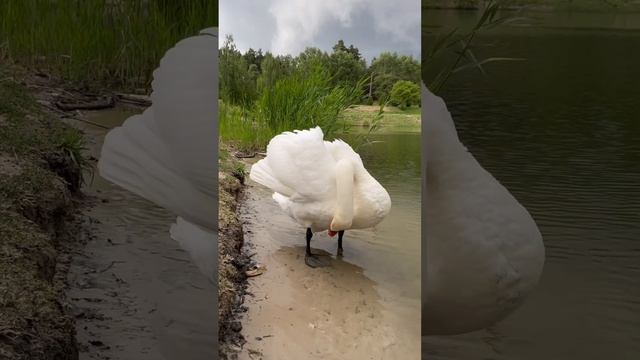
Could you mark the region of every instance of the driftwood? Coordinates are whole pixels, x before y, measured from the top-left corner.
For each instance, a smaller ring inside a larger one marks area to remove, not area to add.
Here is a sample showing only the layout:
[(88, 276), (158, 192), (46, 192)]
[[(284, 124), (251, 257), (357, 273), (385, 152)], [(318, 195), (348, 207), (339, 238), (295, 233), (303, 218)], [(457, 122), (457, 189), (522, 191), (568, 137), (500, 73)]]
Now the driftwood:
[(149, 96), (131, 94), (117, 93), (116, 95), (119, 102), (135, 105), (140, 106), (147, 107), (152, 105), (152, 102)]
[(60, 109), (65, 111), (82, 110), (96, 110), (114, 107), (115, 103), (113, 97), (104, 97), (106, 98), (101, 98), (94, 101), (85, 102), (70, 103), (59, 101), (54, 104)]
[(237, 158), (252, 158), (256, 156), (256, 153), (254, 152), (251, 153), (235, 152), (234, 155)]

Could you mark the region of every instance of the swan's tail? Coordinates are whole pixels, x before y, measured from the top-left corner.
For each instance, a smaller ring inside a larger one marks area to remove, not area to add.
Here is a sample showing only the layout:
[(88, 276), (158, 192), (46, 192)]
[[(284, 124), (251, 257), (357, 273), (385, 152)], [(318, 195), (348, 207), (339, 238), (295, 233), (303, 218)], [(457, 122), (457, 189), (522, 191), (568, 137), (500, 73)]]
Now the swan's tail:
[(269, 188), (277, 193), (283, 194), (287, 196), (292, 196), (294, 193), (294, 191), (277, 180), (268, 164), (267, 159), (262, 159), (256, 163), (252, 166), (249, 175), (252, 180), (264, 186)]
[(187, 251), (198, 268), (204, 274), (213, 282), (217, 282), (217, 234), (186, 221), (178, 216), (176, 223), (170, 229), (171, 237), (179, 243), (183, 249)]

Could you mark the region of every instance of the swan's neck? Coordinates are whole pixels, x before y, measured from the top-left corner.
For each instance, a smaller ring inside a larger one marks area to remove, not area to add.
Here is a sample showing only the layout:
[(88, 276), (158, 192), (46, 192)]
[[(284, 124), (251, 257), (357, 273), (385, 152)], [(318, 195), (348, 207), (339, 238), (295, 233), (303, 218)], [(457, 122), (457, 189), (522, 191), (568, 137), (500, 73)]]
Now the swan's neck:
[(338, 162), (336, 169), (337, 197), (337, 210), (335, 216), (348, 219), (353, 217), (353, 200), (354, 190), (355, 170), (351, 160), (342, 160)]
[(330, 229), (334, 231), (346, 230), (351, 227), (354, 213), (354, 190), (355, 174), (353, 162), (349, 159), (344, 159), (337, 162), (336, 167), (336, 207)]
[(460, 141), (458, 137), (454, 122), (443, 100), (431, 93), (423, 86), (423, 114), (425, 126), (424, 130), (427, 142), (427, 171), (434, 170), (443, 167), (448, 167), (468, 157), (467, 151)]

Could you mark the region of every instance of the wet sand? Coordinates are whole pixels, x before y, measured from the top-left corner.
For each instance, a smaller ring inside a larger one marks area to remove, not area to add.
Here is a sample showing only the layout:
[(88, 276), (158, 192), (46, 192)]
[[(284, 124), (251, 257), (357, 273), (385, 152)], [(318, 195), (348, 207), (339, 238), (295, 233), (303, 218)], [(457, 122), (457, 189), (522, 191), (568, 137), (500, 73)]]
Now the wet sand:
[(345, 255), (343, 259), (336, 259), (335, 254), (337, 243), (336, 238), (329, 238), (326, 233), (315, 234), (312, 243), (312, 251), (324, 254), (330, 267), (313, 269), (304, 264), (304, 230), (285, 215), (272, 200), (270, 192), (249, 180), (243, 210), (245, 241), (257, 262), (266, 266), (266, 273), (249, 279), (249, 291), (253, 296), (246, 296), (245, 304), (249, 309), (242, 320), (243, 333), (247, 341), (240, 355), (240, 359), (416, 359), (420, 357), (419, 313), (416, 319), (415, 310), (419, 301), (414, 302), (396, 294), (388, 294), (373, 280), (368, 277), (364, 269), (350, 262), (354, 244), (349, 244), (349, 231), (345, 235)]
[[(178, 244), (170, 238), (168, 231), (175, 216), (143, 199), (103, 180), (96, 172), (93, 183), (82, 191), (96, 198), (96, 205), (85, 214), (91, 219), (87, 244), (73, 260), (68, 277), (68, 294), (76, 320), (77, 337), (80, 348), (80, 359), (214, 359), (216, 355), (217, 332), (216, 321), (217, 311), (214, 300), (216, 295), (214, 287), (198, 270)], [(116, 109), (89, 115), (90, 121), (110, 127), (120, 124), (130, 114)], [(88, 134), (92, 155), (97, 158), (106, 129), (70, 120)]]

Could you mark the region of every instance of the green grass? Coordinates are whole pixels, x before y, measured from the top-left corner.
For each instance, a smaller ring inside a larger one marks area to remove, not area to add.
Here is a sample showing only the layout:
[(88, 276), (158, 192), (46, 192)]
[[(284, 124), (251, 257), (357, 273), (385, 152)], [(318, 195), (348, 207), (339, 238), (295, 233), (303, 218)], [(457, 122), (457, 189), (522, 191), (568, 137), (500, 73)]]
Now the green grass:
[(55, 173), (67, 181), (71, 191), (77, 191), (83, 182), (82, 173), (92, 168), (85, 155), (86, 141), (82, 133), (45, 113), (25, 87), (15, 77), (21, 77), (22, 70), (0, 61), (0, 154), (8, 154), (26, 163), (35, 164)]
[(65, 79), (85, 85), (100, 85), (124, 89), (137, 88), (148, 88), (152, 74), (166, 50), (185, 37), (197, 34), (201, 29), (217, 25), (217, 1), (199, 0), (181, 2), (164, 0), (130, 1), (108, 0), (2, 0), (0, 4), (0, 54), (18, 61), (26, 66), (59, 75)]
[(228, 104), (220, 100), (219, 105), (219, 127), (220, 137), (222, 141), (235, 147), (247, 150), (255, 150), (264, 148), (270, 139), (272, 132), (265, 123), (254, 120), (250, 111), (237, 106)]
[(364, 131), (368, 131), (369, 127), (377, 122), (377, 127), (376, 132), (380, 133), (391, 132), (421, 132), (421, 108), (417, 107), (411, 107), (405, 110), (393, 107), (386, 107), (378, 120), (378, 106), (359, 105), (346, 111), (345, 112), (343, 121), (350, 127), (350, 131), (356, 133)]

